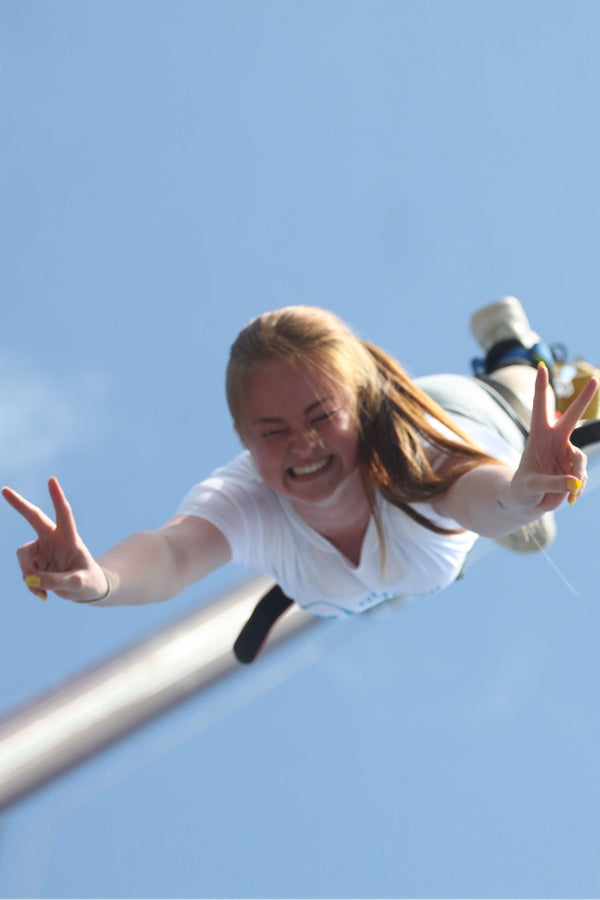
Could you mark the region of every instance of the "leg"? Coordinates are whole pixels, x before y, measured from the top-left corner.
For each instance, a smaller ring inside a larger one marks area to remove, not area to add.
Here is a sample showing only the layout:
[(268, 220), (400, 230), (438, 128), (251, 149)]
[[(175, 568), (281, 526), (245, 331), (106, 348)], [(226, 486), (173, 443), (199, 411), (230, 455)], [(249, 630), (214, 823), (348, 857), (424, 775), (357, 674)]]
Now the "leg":
[[(505, 297), (481, 309), (472, 316), (470, 325), (473, 335), (486, 354), (484, 359), (472, 361), (475, 374), (489, 376), (513, 392), (528, 410), (532, 410), (536, 370), (539, 363), (544, 362), (548, 368), (552, 385), (555, 366), (552, 350), (531, 327), (522, 305), (515, 297)], [(553, 391), (548, 393), (548, 413), (552, 420), (555, 414), (555, 397)]]
[[(516, 396), (525, 407), (524, 413), (532, 409), (537, 366), (542, 361), (547, 365), (551, 378), (554, 373), (554, 357), (551, 350), (532, 329), (521, 304), (513, 297), (505, 297), (477, 311), (471, 319), (471, 330), (478, 343), (485, 353), (485, 359), (472, 361), (475, 375), (486, 375)], [(545, 513), (539, 520), (498, 541), (503, 546), (516, 552), (527, 553), (543, 549), (552, 543), (556, 534), (556, 527), (553, 513)], [(555, 395), (553, 390), (547, 393), (548, 414), (551, 422), (555, 415)]]
[[(534, 390), (536, 375), (536, 369), (524, 365), (516, 364), (501, 367), (493, 372), (493, 378), (515, 393), (527, 409), (531, 410), (533, 405)], [(554, 420), (556, 413), (556, 405), (554, 392), (549, 390), (547, 394), (547, 408), (550, 421)]]

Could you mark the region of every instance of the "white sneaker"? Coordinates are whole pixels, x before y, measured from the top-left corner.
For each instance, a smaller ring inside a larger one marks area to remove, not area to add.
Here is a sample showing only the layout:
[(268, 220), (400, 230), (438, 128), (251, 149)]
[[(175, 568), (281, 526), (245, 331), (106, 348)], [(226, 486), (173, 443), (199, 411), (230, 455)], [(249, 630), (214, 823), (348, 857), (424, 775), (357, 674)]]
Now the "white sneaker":
[(511, 296), (506, 296), (480, 309), (474, 313), (470, 321), (470, 326), (472, 333), (480, 347), (487, 353), (495, 344), (508, 339), (516, 339), (527, 349), (531, 348), (541, 340), (539, 335), (532, 330), (524, 310), (519, 300)]
[(501, 546), (514, 552), (526, 554), (542, 550), (551, 545), (556, 538), (557, 530), (554, 513), (550, 511), (543, 514), (539, 519), (496, 541)]

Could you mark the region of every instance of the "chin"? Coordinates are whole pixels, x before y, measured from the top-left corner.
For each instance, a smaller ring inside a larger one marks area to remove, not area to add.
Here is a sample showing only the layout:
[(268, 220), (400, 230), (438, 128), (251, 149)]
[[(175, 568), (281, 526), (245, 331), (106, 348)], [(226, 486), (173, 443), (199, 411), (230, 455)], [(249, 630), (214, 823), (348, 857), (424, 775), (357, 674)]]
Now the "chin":
[(336, 480), (335, 483), (314, 485), (302, 487), (286, 486), (285, 494), (290, 497), (299, 502), (314, 505), (331, 505), (336, 503), (343, 491), (348, 479)]

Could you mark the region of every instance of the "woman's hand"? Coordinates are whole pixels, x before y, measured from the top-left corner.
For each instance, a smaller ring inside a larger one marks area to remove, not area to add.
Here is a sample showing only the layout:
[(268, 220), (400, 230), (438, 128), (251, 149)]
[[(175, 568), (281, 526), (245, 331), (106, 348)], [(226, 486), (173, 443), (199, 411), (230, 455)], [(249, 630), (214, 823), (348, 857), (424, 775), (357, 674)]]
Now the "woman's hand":
[(555, 421), (549, 421), (547, 401), (549, 377), (546, 367), (540, 364), (537, 373), (530, 433), (518, 468), (499, 502), (508, 509), (535, 510), (538, 515), (557, 508), (567, 496), (570, 503), (574, 503), (585, 487), (587, 480), (587, 456), (570, 442), (570, 437), (598, 388), (598, 379), (592, 378), (563, 414)]
[(51, 478), (48, 485), (55, 512), (55, 523), (37, 507), (9, 488), (3, 488), (2, 494), (11, 506), (24, 517), (37, 534), (37, 539), (19, 548), (17, 554), (25, 582), (31, 591), (45, 600), (49, 589), (62, 598), (82, 602), (94, 600), (105, 595), (109, 586), (107, 576), (101, 567), (94, 559), (78, 534), (72, 510), (56, 478)]

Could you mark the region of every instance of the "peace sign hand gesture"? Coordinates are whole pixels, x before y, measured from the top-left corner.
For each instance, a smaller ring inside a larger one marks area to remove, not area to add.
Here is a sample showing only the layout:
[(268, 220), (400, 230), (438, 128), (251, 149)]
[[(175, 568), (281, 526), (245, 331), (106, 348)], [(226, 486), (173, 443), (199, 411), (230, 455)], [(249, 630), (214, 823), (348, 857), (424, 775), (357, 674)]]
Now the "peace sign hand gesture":
[(550, 421), (546, 399), (549, 385), (549, 375), (545, 366), (540, 365), (537, 372), (530, 433), (518, 468), (508, 488), (506, 503), (508, 507), (534, 510), (538, 516), (547, 511), (556, 509), (568, 495), (571, 505), (579, 497), (587, 481), (587, 456), (570, 442), (571, 435), (593, 397), (598, 387), (598, 379), (592, 378), (557, 421)]
[(37, 539), (19, 548), (17, 555), (26, 584), (33, 593), (45, 600), (49, 589), (65, 599), (83, 602), (98, 599), (108, 591), (108, 579), (104, 571), (94, 559), (78, 534), (72, 510), (56, 478), (51, 478), (48, 485), (56, 516), (56, 522), (52, 521), (43, 511), (9, 488), (4, 488), (1, 493), (11, 506), (25, 518), (37, 534)]

